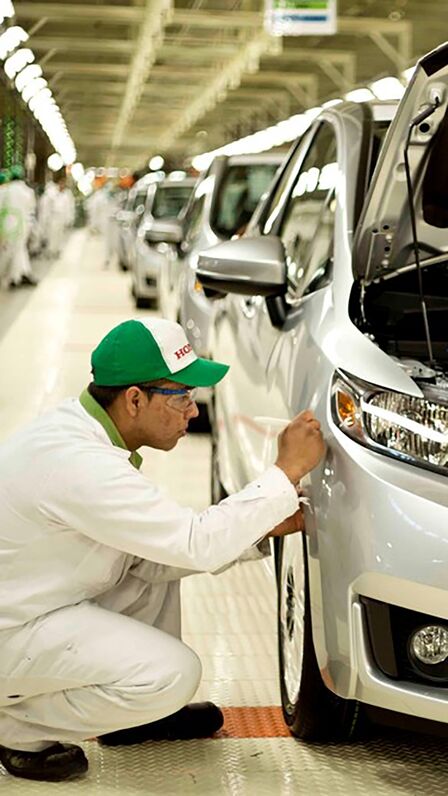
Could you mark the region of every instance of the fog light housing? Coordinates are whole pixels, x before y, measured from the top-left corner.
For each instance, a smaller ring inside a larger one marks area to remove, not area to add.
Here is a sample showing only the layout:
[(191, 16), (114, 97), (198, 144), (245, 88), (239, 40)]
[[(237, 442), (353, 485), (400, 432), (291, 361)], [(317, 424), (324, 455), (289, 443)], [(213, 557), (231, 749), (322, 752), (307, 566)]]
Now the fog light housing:
[(410, 638), (409, 645), (410, 651), (415, 661), (417, 661), (427, 666), (435, 666), (443, 663), (448, 660), (448, 627), (443, 625), (427, 625), (414, 632)]

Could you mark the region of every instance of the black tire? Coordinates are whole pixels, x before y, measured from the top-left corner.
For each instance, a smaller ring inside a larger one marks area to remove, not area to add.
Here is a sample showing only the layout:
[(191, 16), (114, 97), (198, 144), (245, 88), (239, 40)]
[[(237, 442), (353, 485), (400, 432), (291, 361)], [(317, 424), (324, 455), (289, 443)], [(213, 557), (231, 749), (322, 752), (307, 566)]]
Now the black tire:
[(299, 739), (311, 742), (348, 741), (354, 739), (360, 713), (359, 703), (352, 700), (345, 700), (334, 694), (324, 685), (316, 658), (312, 636), (308, 567), (305, 537), (299, 533), (276, 540), (278, 599), (278, 630), (280, 686), (284, 719), (292, 734)]

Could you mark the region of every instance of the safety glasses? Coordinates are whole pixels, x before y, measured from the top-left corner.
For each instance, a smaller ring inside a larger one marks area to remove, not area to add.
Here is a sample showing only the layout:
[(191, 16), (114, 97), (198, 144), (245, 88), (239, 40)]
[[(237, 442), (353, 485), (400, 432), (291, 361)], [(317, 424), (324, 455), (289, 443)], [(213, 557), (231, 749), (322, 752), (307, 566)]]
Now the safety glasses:
[(144, 387), (145, 392), (153, 394), (158, 394), (168, 396), (166, 402), (169, 407), (181, 412), (184, 412), (188, 410), (194, 402), (197, 396), (198, 388), (182, 388), (176, 389), (152, 387)]

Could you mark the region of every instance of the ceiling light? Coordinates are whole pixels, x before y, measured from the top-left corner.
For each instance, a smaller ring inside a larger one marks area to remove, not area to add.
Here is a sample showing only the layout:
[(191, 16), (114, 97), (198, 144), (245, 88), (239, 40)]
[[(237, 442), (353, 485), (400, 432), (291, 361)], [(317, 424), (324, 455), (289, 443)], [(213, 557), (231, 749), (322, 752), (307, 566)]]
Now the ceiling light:
[(25, 30), (19, 26), (11, 26), (0, 36), (0, 59), (4, 60), (11, 53), (22, 43), (26, 42), (29, 37)]
[(42, 71), (41, 67), (36, 64), (32, 64), (27, 66), (19, 73), (15, 79), (15, 84), (18, 91), (20, 92), (24, 89), (27, 84), (36, 78), (42, 77)]
[(152, 157), (149, 161), (148, 165), (151, 170), (156, 171), (161, 170), (165, 162), (163, 157), (159, 155), (157, 155)]
[(358, 88), (347, 93), (344, 97), (345, 100), (355, 102), (364, 102), (369, 101), (375, 98), (374, 93), (367, 88)]
[(11, 0), (0, 0), (0, 23), (2, 23), (5, 18), (10, 18), (14, 16), (15, 12), (14, 7)]
[(84, 168), (82, 163), (78, 162), (77, 162), (72, 165), (71, 170), (71, 174), (77, 183), (83, 177), (85, 173)]
[(390, 100), (401, 99), (406, 90), (397, 77), (389, 76), (378, 80), (370, 84), (370, 88), (377, 98), (381, 100)]
[(55, 172), (60, 170), (64, 166), (63, 161), (60, 155), (55, 152), (49, 156), (47, 160), (47, 164), (51, 170)]
[(30, 48), (22, 48), (18, 50), (7, 59), (4, 64), (4, 69), (8, 77), (12, 80), (27, 64), (31, 64), (36, 58)]
[(27, 84), (21, 93), (24, 101), (28, 103), (31, 99), (37, 95), (40, 91), (48, 86), (47, 81), (43, 78), (36, 78)]
[(334, 98), (336, 99), (331, 99), (322, 104), (322, 108), (325, 109), (333, 107), (341, 103), (343, 100), (339, 98)]

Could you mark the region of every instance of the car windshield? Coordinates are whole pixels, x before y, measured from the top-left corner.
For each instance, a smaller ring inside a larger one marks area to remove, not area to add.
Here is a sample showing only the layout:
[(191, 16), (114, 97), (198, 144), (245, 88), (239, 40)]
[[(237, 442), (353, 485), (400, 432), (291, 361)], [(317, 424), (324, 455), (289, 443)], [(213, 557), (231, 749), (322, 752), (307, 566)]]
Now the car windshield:
[(173, 184), (171, 185), (159, 185), (157, 189), (152, 208), (152, 216), (157, 219), (164, 217), (172, 218), (177, 217), (187, 202), (192, 190), (192, 186), (178, 185)]
[(222, 237), (229, 238), (233, 235), (242, 232), (249, 221), (261, 196), (268, 188), (278, 167), (277, 163), (265, 163), (261, 164), (229, 164), (212, 210), (211, 225), (215, 232)]

